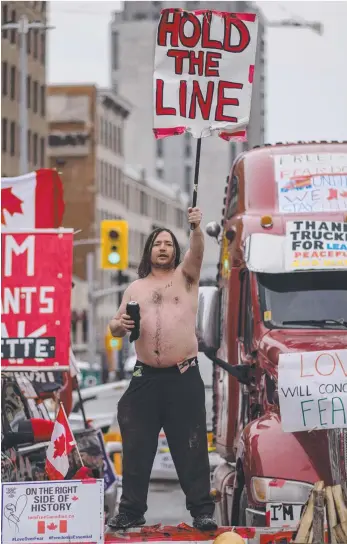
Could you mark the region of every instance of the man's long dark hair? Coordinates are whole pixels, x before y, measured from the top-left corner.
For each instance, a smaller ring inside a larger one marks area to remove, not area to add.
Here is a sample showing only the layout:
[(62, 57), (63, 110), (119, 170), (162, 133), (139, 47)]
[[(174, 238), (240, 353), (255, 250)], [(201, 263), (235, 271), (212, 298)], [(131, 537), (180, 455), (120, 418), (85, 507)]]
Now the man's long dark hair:
[(175, 236), (172, 231), (166, 228), (156, 228), (149, 236), (146, 241), (141, 261), (138, 268), (138, 272), (139, 278), (144, 278), (148, 276), (151, 271), (152, 264), (151, 261), (151, 254), (154, 242), (158, 236), (161, 232), (167, 232), (171, 235), (174, 247), (174, 258), (175, 256), (174, 265), (175, 269), (180, 263), (180, 248), (177, 240)]

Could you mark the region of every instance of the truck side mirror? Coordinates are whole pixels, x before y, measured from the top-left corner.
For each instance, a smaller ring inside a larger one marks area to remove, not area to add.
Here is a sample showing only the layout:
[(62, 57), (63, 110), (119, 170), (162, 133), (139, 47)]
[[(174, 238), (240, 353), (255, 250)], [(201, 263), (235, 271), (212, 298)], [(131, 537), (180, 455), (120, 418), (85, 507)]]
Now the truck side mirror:
[(218, 239), (218, 237), (221, 231), (221, 227), (220, 226), (216, 221), (212, 221), (207, 224), (205, 229), (208, 236)]

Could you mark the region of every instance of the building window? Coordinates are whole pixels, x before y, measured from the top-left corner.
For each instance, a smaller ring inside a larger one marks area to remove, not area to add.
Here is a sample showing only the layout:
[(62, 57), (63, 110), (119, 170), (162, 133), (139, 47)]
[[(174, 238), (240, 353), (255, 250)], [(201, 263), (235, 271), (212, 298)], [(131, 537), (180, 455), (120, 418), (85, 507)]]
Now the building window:
[(122, 129), (121, 127), (117, 127), (117, 133), (118, 151), (120, 156), (123, 156), (123, 150)]
[(42, 117), (44, 117), (46, 112), (46, 90), (45, 85), (42, 85), (40, 89), (40, 107), (41, 105), (40, 112)]
[(107, 147), (110, 149), (112, 149), (112, 125), (109, 121), (107, 124)]
[(183, 228), (184, 226), (184, 216), (183, 211), (177, 208), (176, 209), (176, 224), (177, 228)]
[(28, 76), (27, 79), (27, 108), (30, 108), (31, 106), (31, 76)]
[(191, 166), (185, 166), (185, 192), (189, 194), (191, 189), (192, 183), (192, 170)]
[(40, 166), (43, 168), (45, 164), (45, 139), (46, 138), (42, 137), (40, 139)]
[(7, 96), (8, 90), (8, 63), (5, 61), (3, 61), (2, 64), (2, 96)]
[(16, 96), (16, 68), (15, 66), (11, 66), (10, 71), (10, 96), (11, 100), (15, 100)]
[(104, 120), (101, 116), (100, 121), (100, 144), (103, 145), (104, 143)]
[(7, 127), (8, 123), (6, 118), (2, 118), (1, 141), (2, 139), (2, 151), (5, 152), (7, 151)]
[[(16, 29), (12, 29), (11, 31), (10, 29), (10, 40), (11, 44), (15, 44), (16, 42)], [(12, 10), (11, 15), (11, 21), (12, 23), (16, 23), (16, 11), (14, 10)]]
[(140, 214), (143, 215), (148, 215), (148, 195), (143, 191), (141, 191), (140, 194)]
[(156, 177), (161, 180), (163, 179), (163, 169), (161, 168), (157, 168), (156, 171)]
[(191, 138), (189, 133), (185, 133), (185, 156), (186, 158), (190, 158), (192, 154), (191, 142)]
[(112, 69), (114, 70), (118, 70), (119, 66), (119, 33), (113, 30), (111, 38), (112, 48), (111, 54), (112, 56)]
[(10, 125), (10, 154), (12, 157), (15, 156), (16, 148), (16, 129), (15, 122), (12, 121)]
[(163, 146), (163, 140), (159, 139), (157, 140), (156, 141), (156, 153), (158, 158), (162, 158), (163, 156), (163, 151), (164, 153)]
[(33, 55), (36, 60), (38, 57), (38, 31), (39, 30), (35, 29), (33, 31)]
[(117, 131), (117, 127), (115, 126), (112, 127), (113, 137), (113, 141), (112, 150), (116, 153), (118, 153), (118, 146)]
[[(3, 3), (2, 8), (2, 23), (5, 24), (8, 22), (8, 8), (7, 4)], [(8, 35), (8, 31), (7, 30), (3, 30), (2, 33), (2, 37), (5, 39), (7, 39)]]
[(38, 83), (39, 82), (35, 81), (33, 83), (33, 109), (34, 113), (37, 113), (38, 109)]
[(40, 35), (40, 60), (43, 65), (45, 65), (46, 57), (46, 38), (45, 33), (43, 30)]
[(27, 137), (27, 144), (28, 158), (28, 162), (32, 161), (31, 160), (31, 130), (28, 130)]
[(38, 135), (35, 133), (34, 132), (33, 139), (33, 160), (34, 166), (36, 166), (38, 162)]
[(30, 54), (31, 52), (31, 40), (32, 30), (29, 30), (26, 37), (27, 53)]

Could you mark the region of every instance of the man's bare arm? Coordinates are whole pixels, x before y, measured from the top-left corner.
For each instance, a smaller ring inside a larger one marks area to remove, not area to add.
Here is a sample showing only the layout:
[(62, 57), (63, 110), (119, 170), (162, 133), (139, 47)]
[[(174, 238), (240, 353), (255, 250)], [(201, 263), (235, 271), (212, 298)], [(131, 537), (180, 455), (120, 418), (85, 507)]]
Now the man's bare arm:
[(204, 236), (200, 227), (201, 213), (197, 207), (193, 209), (189, 208), (189, 214), (188, 218), (190, 223), (195, 225), (195, 229), (191, 231), (190, 238), (190, 247), (185, 256), (182, 265), (182, 272), (186, 277), (195, 282), (199, 281), (204, 252)]
[[(111, 333), (114, 337), (124, 337), (129, 331), (122, 325), (122, 321), (121, 316), (126, 313), (126, 309), (127, 303), (131, 300), (130, 291), (130, 285), (124, 292), (121, 304), (114, 318), (110, 321), (109, 326)], [(133, 323), (132, 321), (129, 323)]]

